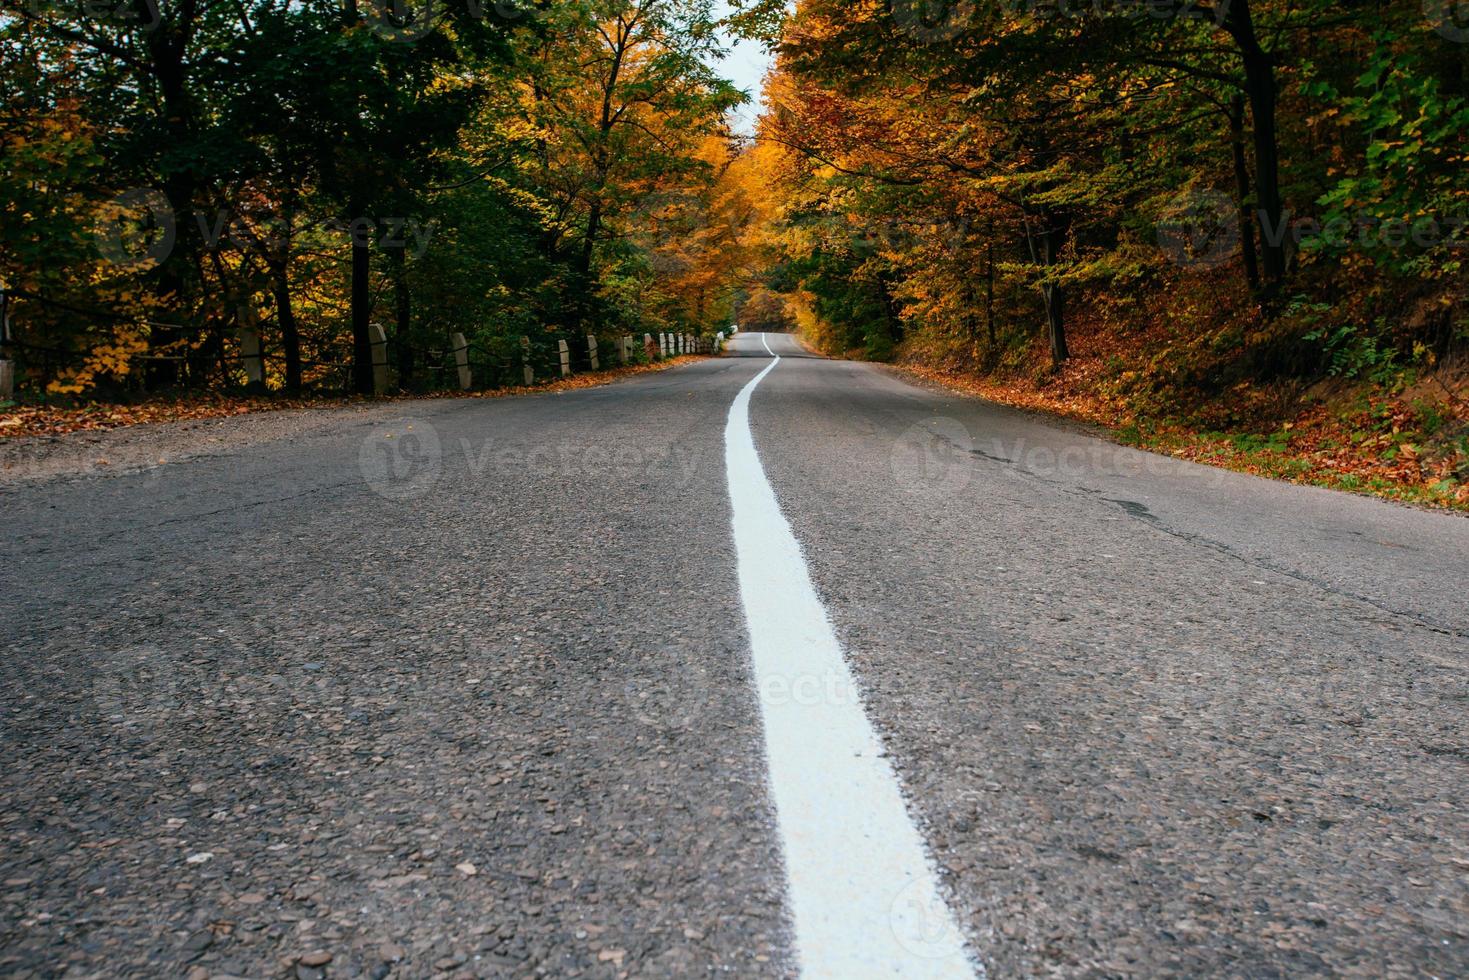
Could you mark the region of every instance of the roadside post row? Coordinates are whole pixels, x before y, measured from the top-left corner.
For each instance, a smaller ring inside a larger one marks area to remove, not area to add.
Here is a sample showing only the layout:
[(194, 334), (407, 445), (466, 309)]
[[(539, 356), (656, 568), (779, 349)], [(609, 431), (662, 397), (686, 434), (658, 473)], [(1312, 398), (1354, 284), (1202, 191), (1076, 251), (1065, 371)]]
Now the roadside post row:
[[(692, 354), (714, 354), (722, 350), (726, 335), (721, 332), (711, 337), (682, 333), (658, 333), (656, 342), (652, 334), (643, 335), (643, 353), (650, 359), (663, 359)], [(238, 331), (241, 361), (250, 386), (263, 386), (265, 382), (264, 360), (258, 328), (248, 323)], [(385, 330), (379, 323), (369, 325), (374, 389), (379, 396), (389, 391), (391, 365), (388, 353), (389, 341)], [(469, 357), (470, 345), (462, 332), (452, 334), (452, 352), (457, 386), (462, 391), (472, 390), (473, 380)], [(531, 361), (531, 342), (529, 336), (522, 336), (520, 341), (523, 384), (532, 386), (537, 379)], [(626, 366), (632, 362), (636, 342), (632, 335), (621, 335), (615, 347), (619, 365)], [(559, 373), (562, 378), (573, 375), (570, 343), (561, 339), (558, 343)], [(587, 334), (586, 339), (588, 361), (593, 372), (601, 370), (600, 344), (595, 334)], [(10, 362), (0, 362), (8, 370)]]

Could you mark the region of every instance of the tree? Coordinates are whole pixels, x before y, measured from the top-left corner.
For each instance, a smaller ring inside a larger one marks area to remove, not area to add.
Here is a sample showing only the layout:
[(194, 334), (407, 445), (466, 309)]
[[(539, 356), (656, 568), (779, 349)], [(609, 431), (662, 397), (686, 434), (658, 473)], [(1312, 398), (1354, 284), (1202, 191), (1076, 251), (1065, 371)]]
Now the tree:
[(645, 201), (668, 186), (710, 180), (714, 169), (699, 154), (705, 139), (726, 134), (725, 113), (743, 100), (743, 95), (714, 73), (708, 63), (718, 49), (709, 0), (598, 0), (557, 5), (546, 12), (538, 30), (525, 36), (523, 55), (529, 78), (524, 120), (537, 135), (534, 183), (551, 191), (549, 203), (555, 217), (546, 242), (552, 254), (569, 258), (575, 290), (569, 317), (580, 332), (591, 324), (595, 305), (595, 263), (598, 246), (628, 234), (622, 222), (637, 216)]

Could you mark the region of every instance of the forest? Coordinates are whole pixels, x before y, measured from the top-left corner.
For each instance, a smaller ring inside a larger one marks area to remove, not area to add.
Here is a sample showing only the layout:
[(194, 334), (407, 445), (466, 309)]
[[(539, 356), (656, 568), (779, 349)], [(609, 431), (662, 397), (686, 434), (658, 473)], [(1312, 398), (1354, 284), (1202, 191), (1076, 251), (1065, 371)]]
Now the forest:
[[(737, 321), (746, 329), (794, 330), (820, 352), (881, 361), (1001, 400), (1103, 423), (1134, 443), (1276, 475), (1451, 504), (1469, 504), (1465, 272), (1469, 235), (1469, 18), (1450, 0), (1387, 3), (1250, 0), (746, 0), (729, 11), (704, 0), (607, 0), (484, 5), (477, 0), (242, 0), (125, 0), (121, 4), (6, 0), (0, 19), (5, 86), (0, 194), (0, 257), (19, 398), (123, 399), (176, 391), (241, 389), (240, 329), (258, 330), (272, 392), (371, 392), (371, 326), (388, 336), (395, 387), (414, 393), (449, 387), (450, 337), (469, 338), (479, 385), (512, 384), (526, 343), (546, 363), (560, 340), (676, 330), (707, 336)], [(755, 132), (738, 132), (731, 113), (748, 99), (713, 67), (731, 36), (759, 39), (775, 55)]]
[(50, 396), (126, 397), (142, 393), (244, 385), (237, 341), (242, 327), (257, 332), (273, 390), (372, 393), (370, 328), (388, 335), (395, 386), (415, 392), (445, 385), (445, 351), (455, 333), (463, 333), (483, 384), (520, 376), (522, 337), (548, 362), (559, 340), (671, 329), (705, 334), (729, 322), (731, 295), (719, 285), (721, 258), (719, 176), (732, 160), (726, 113), (746, 98), (708, 67), (719, 44), (708, 2), (578, 2), (522, 6), (434, 0), (413, 7), (384, 0), (245, 0), (126, 0), (118, 6), (27, 0), (0, 13), (0, 70), (5, 78), (0, 257), (21, 391)]
[(1464, 261), (1469, 252), (1469, 17), (1452, 2), (1026, 0), (802, 0), (789, 15), (778, 1), (746, 5), (740, 24), (778, 44), (779, 58), (750, 166), (760, 172), (762, 275), (741, 316), (746, 327), (798, 328), (820, 350), (886, 361), (995, 398), (1111, 425), (1125, 440), (1261, 473), (1460, 506), (1469, 503), (1469, 421), (1464, 357), (1469, 328)]

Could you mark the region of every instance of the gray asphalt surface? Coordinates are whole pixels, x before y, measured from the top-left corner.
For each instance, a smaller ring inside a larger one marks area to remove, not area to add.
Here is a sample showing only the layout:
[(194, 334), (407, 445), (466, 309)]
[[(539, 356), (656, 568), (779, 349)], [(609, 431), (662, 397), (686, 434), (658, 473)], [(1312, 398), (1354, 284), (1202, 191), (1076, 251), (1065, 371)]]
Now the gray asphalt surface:
[[(251, 417), (108, 437), (109, 466), (28, 466), (36, 447), (6, 447), (1, 581), (0, 976), (782, 976), (792, 971), (779, 859), (730, 538), (722, 439), (729, 401), (769, 361), (759, 337), (741, 336), (731, 356), (594, 390), (503, 400), (418, 402), (294, 417)], [(1121, 449), (1056, 423), (904, 383), (879, 368), (806, 357), (789, 337), (768, 338), (785, 358), (752, 399), (754, 437), (976, 952), (992, 975), (1469, 975), (1469, 611), (1469, 521), (1345, 495), (1278, 484)]]

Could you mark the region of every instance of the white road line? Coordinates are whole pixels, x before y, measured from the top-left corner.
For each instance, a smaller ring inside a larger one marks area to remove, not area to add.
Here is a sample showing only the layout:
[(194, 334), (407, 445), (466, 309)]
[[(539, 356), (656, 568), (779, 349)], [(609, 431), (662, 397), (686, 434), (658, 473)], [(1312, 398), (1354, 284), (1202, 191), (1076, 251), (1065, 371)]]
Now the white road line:
[(922, 837), (909, 816), (895, 774), (870, 723), (824, 607), (817, 596), (798, 543), (780, 508), (756, 451), (748, 417), (752, 393), (781, 361), (760, 336), (774, 360), (737, 395), (730, 409), (725, 434), (726, 460), (741, 594), (748, 625), (765, 733), (771, 787), (783, 849), (801, 973), (806, 978), (976, 978), (984, 971), (966, 955), (961, 931), (944, 901)]

